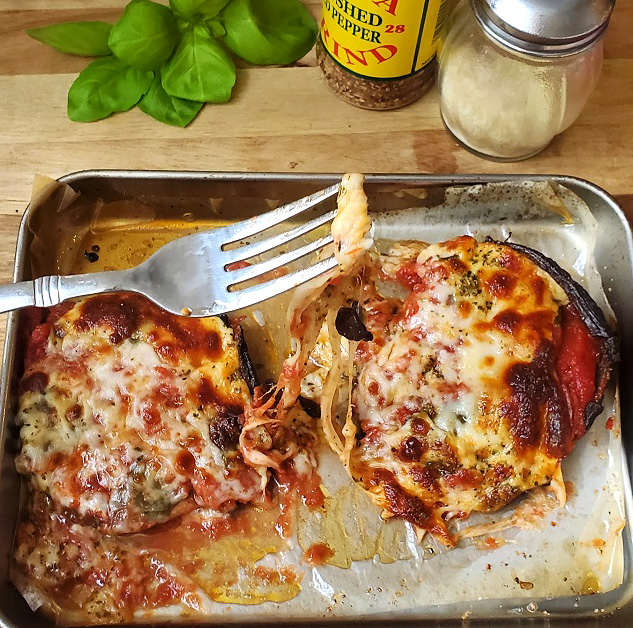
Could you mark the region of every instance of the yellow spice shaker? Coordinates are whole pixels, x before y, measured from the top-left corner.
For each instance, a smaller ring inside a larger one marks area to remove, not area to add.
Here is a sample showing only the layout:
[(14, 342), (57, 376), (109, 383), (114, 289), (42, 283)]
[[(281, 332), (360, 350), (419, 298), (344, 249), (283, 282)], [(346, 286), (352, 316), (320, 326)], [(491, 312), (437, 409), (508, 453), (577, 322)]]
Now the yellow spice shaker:
[(317, 58), (327, 85), (345, 101), (362, 108), (381, 110), (398, 108), (416, 100), (426, 92), (434, 82), (436, 64), (435, 59), (444, 20), (450, 9), (451, 0), (323, 0), (320, 34), (317, 44)]

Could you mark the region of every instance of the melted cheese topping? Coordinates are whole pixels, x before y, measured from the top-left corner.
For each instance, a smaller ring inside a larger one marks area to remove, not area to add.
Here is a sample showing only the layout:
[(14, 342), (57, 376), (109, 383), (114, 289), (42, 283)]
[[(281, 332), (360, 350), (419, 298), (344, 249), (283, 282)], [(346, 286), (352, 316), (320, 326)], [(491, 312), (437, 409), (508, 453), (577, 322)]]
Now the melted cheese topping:
[(137, 295), (103, 295), (77, 302), (60, 316), (53, 316), (46, 324), (36, 356), (23, 376), (18, 416), (22, 449), (15, 463), (20, 472), (30, 476), (33, 487), (48, 494), (58, 506), (67, 509), (105, 532), (128, 532), (145, 528), (199, 505), (228, 510), (238, 502), (248, 502), (260, 496), (267, 477), (266, 469), (245, 466), (237, 447), (244, 407), (251, 395), (240, 371), (240, 360), (232, 329), (217, 318), (189, 319), (169, 315)]
[[(559, 310), (568, 300), (561, 288), (534, 263), (505, 246), (494, 243), (477, 243), (473, 238), (464, 237), (425, 248), (409, 266), (406, 277), (396, 272), (396, 280), (414, 289), (394, 314), (393, 301), (387, 303), (392, 317), (385, 319), (380, 295), (368, 300), (368, 327), (374, 334), (374, 342), (362, 343), (357, 352), (359, 373), (354, 393), (355, 416), (364, 434), (353, 453), (352, 472), (390, 513), (401, 516), (436, 534), (448, 544), (452, 543), (442, 516), (464, 516), (472, 511), (494, 511), (524, 491), (549, 482), (557, 474), (570, 420), (555, 374), (555, 351), (560, 337)], [(406, 266), (398, 263), (393, 269), (399, 271)]]
[(372, 224), (368, 214), (368, 204), (366, 195), (363, 188), (364, 178), (362, 174), (346, 174), (342, 179), (338, 197), (338, 207), (337, 214), (331, 226), (331, 231), (335, 246), (335, 255), (341, 270), (348, 271), (362, 258), (373, 242), (370, 233)]

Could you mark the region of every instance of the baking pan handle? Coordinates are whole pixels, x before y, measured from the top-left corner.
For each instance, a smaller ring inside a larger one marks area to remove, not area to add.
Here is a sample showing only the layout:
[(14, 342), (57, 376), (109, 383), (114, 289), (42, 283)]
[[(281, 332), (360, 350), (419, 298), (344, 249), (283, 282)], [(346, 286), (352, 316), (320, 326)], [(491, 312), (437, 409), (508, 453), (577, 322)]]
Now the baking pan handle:
[(106, 292), (133, 290), (133, 282), (131, 273), (127, 271), (108, 271), (99, 273), (65, 276), (45, 276), (32, 281), (28, 281), (4, 285), (0, 285), (0, 313), (29, 306), (50, 307), (70, 298)]

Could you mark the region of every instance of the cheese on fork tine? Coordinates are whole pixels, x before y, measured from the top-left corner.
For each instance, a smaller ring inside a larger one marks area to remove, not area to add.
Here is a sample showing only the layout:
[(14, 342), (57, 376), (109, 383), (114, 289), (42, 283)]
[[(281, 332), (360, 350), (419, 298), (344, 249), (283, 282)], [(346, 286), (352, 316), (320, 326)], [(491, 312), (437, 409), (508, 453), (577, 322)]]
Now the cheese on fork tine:
[(335, 255), (340, 269), (344, 271), (349, 270), (368, 249), (374, 243), (370, 234), (372, 225), (368, 212), (368, 200), (363, 188), (364, 178), (362, 174), (355, 173), (344, 175), (340, 188), (338, 199), (338, 212), (331, 226), (331, 230), (335, 245)]

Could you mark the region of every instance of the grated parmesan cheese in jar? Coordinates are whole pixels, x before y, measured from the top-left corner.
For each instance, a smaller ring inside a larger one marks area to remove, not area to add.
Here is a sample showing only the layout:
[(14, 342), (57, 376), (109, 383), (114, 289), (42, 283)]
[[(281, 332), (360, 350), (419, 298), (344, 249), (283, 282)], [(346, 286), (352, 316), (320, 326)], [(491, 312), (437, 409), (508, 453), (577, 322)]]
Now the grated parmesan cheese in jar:
[(470, 6), (465, 4), (460, 7), (439, 58), (439, 81), (441, 114), (447, 129), (466, 147), (484, 156), (500, 160), (518, 160), (527, 158), (543, 150), (555, 136), (569, 126), (580, 113), (599, 76), (602, 60), (602, 43), (596, 40), (581, 50), (556, 54), (548, 48), (542, 55), (539, 50), (520, 50), (514, 41), (507, 44), (491, 36)]

